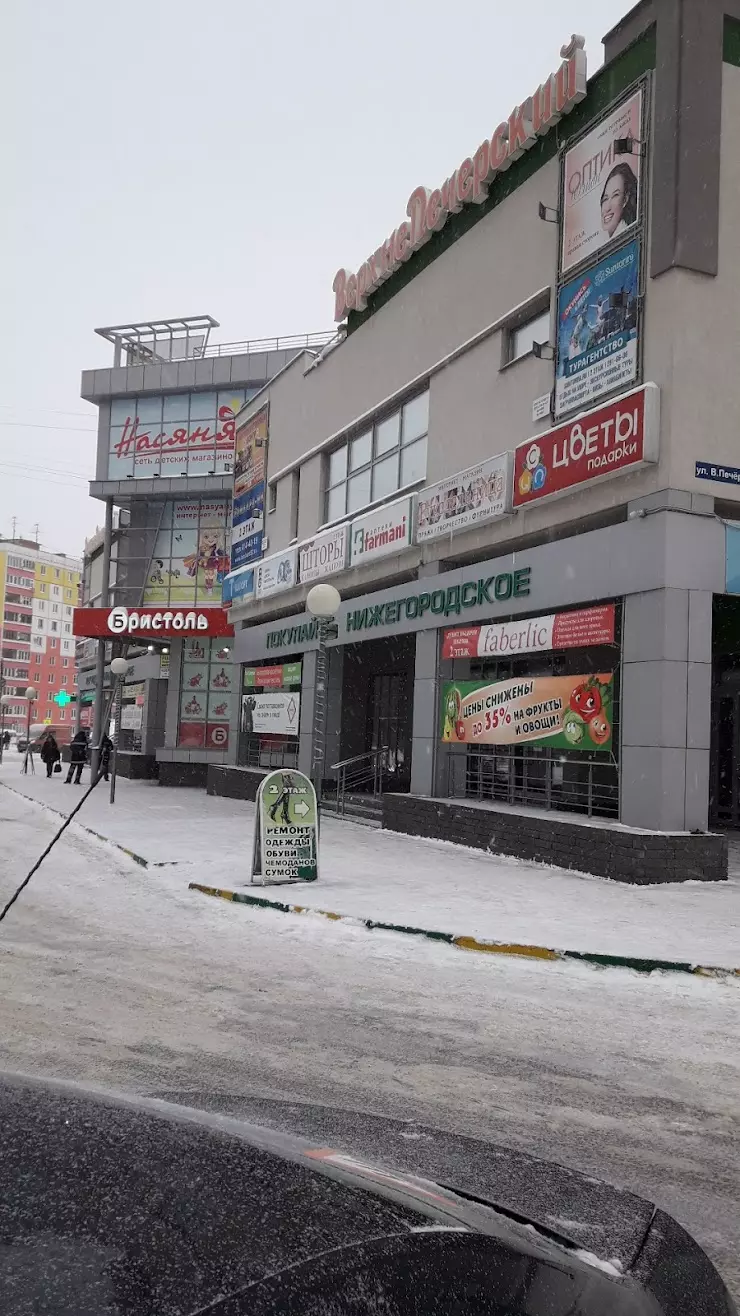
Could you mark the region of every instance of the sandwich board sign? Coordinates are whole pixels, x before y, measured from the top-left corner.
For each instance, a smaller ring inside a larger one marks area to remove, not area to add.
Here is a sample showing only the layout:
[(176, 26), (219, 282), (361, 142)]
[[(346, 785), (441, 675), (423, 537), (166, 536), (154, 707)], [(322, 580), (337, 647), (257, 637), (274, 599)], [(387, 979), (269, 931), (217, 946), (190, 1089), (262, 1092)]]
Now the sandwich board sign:
[(251, 882), (265, 884), (316, 880), (318, 875), (318, 835), (316, 794), (310, 779), (302, 773), (289, 769), (280, 769), (267, 774), (258, 789), (252, 864)]

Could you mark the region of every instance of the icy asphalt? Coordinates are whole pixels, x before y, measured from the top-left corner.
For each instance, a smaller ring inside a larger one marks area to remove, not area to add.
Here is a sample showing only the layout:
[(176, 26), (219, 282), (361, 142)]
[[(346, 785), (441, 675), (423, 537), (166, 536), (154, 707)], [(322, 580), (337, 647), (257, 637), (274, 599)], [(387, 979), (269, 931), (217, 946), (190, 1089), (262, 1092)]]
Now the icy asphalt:
[[(740, 1297), (740, 988), (734, 983), (467, 955), (443, 945), (213, 901), (188, 890), (176, 866), (145, 871), (112, 847), (71, 827), (0, 928), (0, 1068), (76, 1079), (113, 1089), (160, 1096), (269, 1123), (436, 1177), (485, 1189), (486, 1154), (470, 1138), (513, 1146), (608, 1180), (660, 1203), (695, 1234)], [(0, 897), (3, 903), (60, 823), (38, 805), (0, 791)]]

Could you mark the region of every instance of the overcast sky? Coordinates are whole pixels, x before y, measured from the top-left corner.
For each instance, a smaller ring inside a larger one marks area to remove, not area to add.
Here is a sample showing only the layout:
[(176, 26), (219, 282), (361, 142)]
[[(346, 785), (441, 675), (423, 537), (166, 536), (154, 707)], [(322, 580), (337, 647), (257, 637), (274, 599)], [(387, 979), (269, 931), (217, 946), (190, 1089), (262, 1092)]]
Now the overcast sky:
[(627, 0), (537, 0), (512, 5), (496, 0), (313, 0), (208, 0), (8, 0), (0, 56), (0, 149), (2, 162), (0, 320), (0, 534), (35, 535), (47, 549), (77, 553), (103, 516), (103, 505), (88, 498), (86, 480), (93, 476), (95, 409), (79, 400), (80, 370), (110, 364), (113, 348), (93, 334), (95, 326), (207, 311), (221, 322), (211, 341), (226, 341), (331, 328), (333, 316), (332, 278), (339, 265), (355, 268), (403, 219), (408, 195), (421, 182), (433, 188), (558, 65), (560, 45), (575, 31), (585, 34), (590, 74), (602, 63), (601, 37), (631, 5)]

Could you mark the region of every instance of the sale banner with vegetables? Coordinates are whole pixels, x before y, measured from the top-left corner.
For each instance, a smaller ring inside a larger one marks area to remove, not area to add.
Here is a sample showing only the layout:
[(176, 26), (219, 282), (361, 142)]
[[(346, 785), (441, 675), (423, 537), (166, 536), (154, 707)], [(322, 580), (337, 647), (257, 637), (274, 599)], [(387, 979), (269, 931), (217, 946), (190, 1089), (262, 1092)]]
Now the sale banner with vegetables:
[(607, 751), (612, 749), (612, 731), (613, 673), (567, 676), (542, 676), (522, 677), (493, 682), (467, 681), (444, 683), (441, 713), (441, 736), (444, 743), (510, 745), (536, 743), (556, 748)]

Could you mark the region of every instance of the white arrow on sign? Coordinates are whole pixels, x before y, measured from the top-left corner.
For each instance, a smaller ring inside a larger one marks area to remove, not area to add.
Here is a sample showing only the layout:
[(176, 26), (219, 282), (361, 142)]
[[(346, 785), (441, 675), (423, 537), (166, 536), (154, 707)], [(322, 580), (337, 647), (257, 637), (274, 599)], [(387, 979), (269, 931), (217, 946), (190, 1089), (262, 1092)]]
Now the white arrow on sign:
[(294, 806), (294, 812), (299, 816), (305, 816), (310, 811), (309, 806), (304, 800), (298, 800)]

